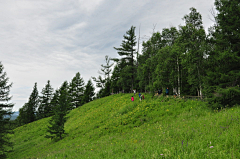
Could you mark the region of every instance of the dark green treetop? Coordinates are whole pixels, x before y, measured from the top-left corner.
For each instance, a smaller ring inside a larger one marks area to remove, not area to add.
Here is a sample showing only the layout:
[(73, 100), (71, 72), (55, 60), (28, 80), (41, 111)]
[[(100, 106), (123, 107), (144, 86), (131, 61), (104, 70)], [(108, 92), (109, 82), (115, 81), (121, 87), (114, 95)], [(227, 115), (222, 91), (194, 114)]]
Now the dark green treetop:
[(69, 96), (71, 104), (71, 109), (72, 109), (76, 108), (82, 105), (83, 98), (84, 92), (84, 81), (79, 72), (78, 72), (72, 80), (69, 85)]
[(46, 85), (45, 86), (42, 90), (41, 94), (43, 95), (39, 96), (39, 100), (40, 102), (37, 113), (37, 118), (39, 119), (51, 116), (53, 112), (52, 108), (50, 104), (51, 101), (53, 96), (53, 89), (50, 84), (50, 80), (48, 80)]
[(83, 104), (87, 103), (93, 100), (94, 95), (95, 95), (94, 91), (95, 89), (91, 80), (92, 79), (89, 79), (85, 87), (84, 95), (83, 100)]

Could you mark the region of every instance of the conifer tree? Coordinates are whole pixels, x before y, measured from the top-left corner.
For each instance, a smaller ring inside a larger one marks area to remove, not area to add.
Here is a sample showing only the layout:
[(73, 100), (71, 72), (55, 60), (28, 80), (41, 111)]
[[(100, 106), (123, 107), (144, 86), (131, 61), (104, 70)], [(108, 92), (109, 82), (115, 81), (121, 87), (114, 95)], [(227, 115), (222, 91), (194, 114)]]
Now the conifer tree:
[(218, 12), (216, 19), (216, 23), (214, 27), (214, 31), (211, 36), (211, 40), (214, 44), (214, 49), (210, 53), (208, 60), (209, 66), (208, 78), (207, 82), (209, 83), (208, 87), (213, 91), (218, 88), (223, 88), (235, 86), (240, 84), (240, 43), (239, 45), (240, 37), (240, 21), (239, 17), (240, 13), (240, 1), (236, 0), (227, 1), (223, 0), (215, 0), (215, 6)]
[(25, 124), (28, 123), (28, 117), (27, 113), (28, 103), (25, 103), (22, 108), (19, 109), (19, 115), (16, 120), (17, 120), (18, 125), (20, 126)]
[(114, 67), (111, 78), (111, 90), (115, 93), (116, 93), (120, 92), (123, 87), (122, 82), (120, 78), (121, 68), (119, 65), (120, 65), (118, 61), (117, 63)]
[(51, 106), (50, 103), (52, 99), (53, 95), (53, 89), (50, 84), (50, 81), (48, 80), (46, 85), (45, 86), (42, 90), (41, 94), (43, 95), (39, 96), (40, 103), (38, 109), (37, 116), (38, 116), (37, 118), (39, 119), (51, 116), (53, 111)]
[(56, 106), (58, 105), (59, 101), (59, 97), (60, 93), (58, 89), (57, 88), (53, 94), (53, 97), (50, 103), (50, 107), (52, 108), (52, 113), (51, 111), (52, 114), (50, 116), (54, 115), (54, 111)]
[(210, 52), (207, 60), (208, 62), (208, 69), (206, 79), (206, 85), (205, 89), (208, 96), (213, 98), (210, 102), (210, 105), (216, 105), (213, 107), (223, 107), (227, 105), (232, 106), (236, 104), (240, 104), (240, 87), (239, 89), (240, 81), (240, 27), (240, 17), (239, 19), (240, 11), (240, 0), (216, 0), (215, 5), (217, 12), (217, 14), (215, 18), (216, 22), (210, 33), (210, 41), (214, 48)]
[(10, 141), (8, 134), (11, 133), (11, 129), (9, 126), (10, 119), (11, 115), (12, 114), (11, 109), (13, 106), (13, 104), (9, 102), (11, 100), (11, 96), (9, 95), (10, 91), (11, 86), (12, 88), (12, 83), (9, 83), (9, 79), (7, 76), (6, 72), (4, 72), (4, 68), (1, 62), (0, 63), (0, 158), (2, 159), (6, 158), (6, 154), (10, 146), (11, 148), (12, 144)]
[(85, 87), (85, 89), (83, 99), (83, 104), (87, 103), (93, 100), (94, 94), (95, 96), (94, 89), (95, 89), (92, 83), (91, 79), (89, 79)]
[(25, 103), (23, 107), (19, 109), (19, 117), (18, 115), (17, 120), (20, 126), (21, 125), (22, 125), (33, 122), (34, 121), (37, 119), (37, 110), (36, 110), (39, 105), (39, 99), (37, 87), (37, 83), (36, 82), (33, 88), (33, 90), (31, 94), (27, 103)]
[(55, 101), (58, 101), (55, 107), (54, 108), (54, 114), (49, 122), (49, 126), (48, 126), (46, 138), (57, 139), (62, 139), (65, 132), (64, 129), (64, 125), (67, 119), (66, 116), (67, 112), (68, 114), (69, 103), (70, 105), (69, 99), (68, 88), (68, 84), (66, 80), (62, 85), (59, 90), (59, 95), (57, 100)]
[[(127, 89), (131, 88), (131, 91), (133, 91), (134, 83), (136, 74), (135, 59), (134, 60), (136, 52), (136, 51), (135, 47), (137, 42), (136, 43), (135, 27), (132, 26), (126, 33), (127, 34), (123, 36), (124, 38), (124, 40), (123, 40), (120, 48), (118, 48), (114, 47), (114, 48), (122, 58), (121, 60), (124, 60), (126, 64), (126, 65), (123, 70), (124, 72), (122, 75), (124, 76), (120, 77), (124, 79), (122, 80), (126, 80), (131, 79), (131, 84), (125, 88)], [(115, 61), (119, 61), (121, 59), (114, 59)]]
[(73, 109), (78, 107), (82, 105), (83, 98), (84, 92), (84, 81), (79, 72), (78, 72), (72, 80), (69, 85), (69, 93), (70, 103), (71, 101), (70, 106), (71, 108), (69, 109)]
[(32, 122), (36, 120), (36, 110), (39, 104), (39, 99), (37, 87), (37, 83), (35, 83), (33, 89), (33, 90), (29, 98), (27, 105), (26, 113), (27, 115), (27, 123), (28, 123)]

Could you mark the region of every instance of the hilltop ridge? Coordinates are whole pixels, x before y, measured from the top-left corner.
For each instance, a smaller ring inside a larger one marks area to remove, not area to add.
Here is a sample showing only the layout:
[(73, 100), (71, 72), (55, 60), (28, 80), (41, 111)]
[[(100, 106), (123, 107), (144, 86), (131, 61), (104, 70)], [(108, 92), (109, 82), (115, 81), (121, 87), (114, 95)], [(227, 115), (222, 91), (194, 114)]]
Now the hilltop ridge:
[(13, 151), (8, 157), (14, 159), (29, 158), (165, 158), (223, 158), (240, 157), (238, 148), (240, 143), (239, 134), (239, 116), (240, 108), (236, 107), (219, 111), (207, 108), (205, 102), (194, 100), (187, 100), (169, 97), (152, 97), (146, 93), (145, 100), (140, 102), (136, 94), (134, 103), (130, 100), (132, 94), (118, 94), (95, 100), (71, 111), (68, 115), (68, 119), (65, 125), (66, 134), (63, 140), (58, 141), (54, 141), (44, 138), (46, 131), (48, 122), (50, 118), (45, 118), (14, 129), (15, 134), (12, 136), (12, 140), (15, 144)]

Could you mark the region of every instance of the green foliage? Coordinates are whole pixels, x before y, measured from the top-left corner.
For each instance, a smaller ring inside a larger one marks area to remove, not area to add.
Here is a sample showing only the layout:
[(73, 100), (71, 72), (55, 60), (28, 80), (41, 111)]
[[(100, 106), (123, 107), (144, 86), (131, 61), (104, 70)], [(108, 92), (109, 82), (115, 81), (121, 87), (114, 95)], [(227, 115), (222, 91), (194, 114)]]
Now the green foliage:
[(37, 87), (37, 83), (35, 83), (33, 89), (33, 90), (30, 96), (26, 106), (27, 106), (26, 112), (27, 114), (27, 123), (28, 123), (32, 122), (36, 120), (36, 110), (39, 105), (39, 99)]
[(50, 84), (50, 81), (48, 80), (46, 85), (45, 86), (42, 90), (41, 94), (43, 95), (41, 96), (39, 96), (39, 104), (40, 102), (37, 113), (37, 118), (40, 119), (54, 115), (53, 114), (53, 108), (52, 108), (50, 103), (53, 97), (53, 89)]
[(180, 35), (180, 40), (183, 44), (185, 54), (183, 56), (182, 64), (188, 71), (188, 76), (187, 80), (188, 82), (192, 87), (193, 88), (198, 91), (199, 97), (200, 95), (202, 96), (203, 83), (203, 79), (205, 74), (205, 60), (204, 58), (206, 50), (205, 48), (206, 38), (205, 29), (204, 31), (201, 14), (194, 8), (190, 8), (191, 12), (187, 15), (184, 16), (185, 26), (181, 26), (180, 32), (181, 36)]
[(50, 127), (49, 125), (47, 131), (48, 134), (44, 137), (48, 138), (55, 139), (62, 139), (64, 134), (65, 134), (64, 127), (64, 125), (66, 121), (67, 120), (66, 115), (69, 109), (69, 103), (70, 105), (69, 99), (68, 88), (68, 84), (66, 80), (62, 85), (59, 90), (59, 97), (58, 101), (59, 101), (55, 107), (54, 108), (54, 114), (49, 122)]
[(91, 79), (89, 79), (85, 87), (85, 89), (83, 99), (83, 104), (87, 103), (93, 100), (94, 94), (95, 96), (94, 89), (95, 89), (92, 83)]
[(240, 105), (240, 89), (237, 85), (237, 87), (233, 87), (222, 89), (224, 88), (219, 88), (214, 94), (212, 98), (209, 99), (209, 106), (215, 109), (219, 108), (218, 109), (226, 107), (232, 107), (236, 105), (236, 104)]
[[(118, 55), (122, 57), (121, 59), (112, 59), (115, 61), (119, 64), (120, 62), (121, 70), (120, 76), (122, 80), (123, 81), (118, 81), (122, 83), (123, 87), (122, 89), (124, 89), (126, 93), (127, 92), (131, 91), (134, 89), (135, 85), (136, 68), (135, 67), (135, 60), (134, 60), (136, 52), (135, 45), (136, 47), (136, 42), (135, 27), (132, 26), (126, 33), (127, 34), (123, 36), (124, 38), (124, 40), (123, 40), (120, 48), (113, 47), (116, 51), (117, 49)], [(131, 81), (129, 82), (125, 82), (129, 80), (130, 79)], [(125, 65), (122, 65), (123, 64)], [(124, 86), (125, 85), (127, 86)]]
[(28, 106), (26, 105), (29, 103), (25, 103), (22, 108), (19, 109), (19, 115), (16, 120), (17, 120), (18, 125), (20, 126), (25, 124), (28, 123), (28, 119), (27, 110)]
[(240, 84), (240, 50), (239, 46), (240, 36), (239, 30), (240, 18), (239, 20), (240, 8), (239, 9), (240, 2), (237, 0), (228, 1), (222, 0), (215, 0), (215, 6), (218, 13), (215, 18), (216, 20), (216, 24), (212, 29), (210, 33), (210, 41), (212, 44), (213, 48), (210, 52), (210, 56), (208, 58), (208, 70), (206, 79), (207, 87), (208, 87), (206, 91), (209, 96), (219, 88), (235, 87)]
[(105, 59), (106, 65), (103, 65), (102, 63), (101, 67), (102, 67), (100, 72), (98, 73), (100, 74), (104, 76), (105, 77), (99, 76), (98, 78), (94, 77), (92, 77), (93, 81), (97, 82), (96, 83), (96, 85), (99, 89), (100, 87), (100, 91), (97, 94), (97, 98), (99, 98), (104, 97), (110, 95), (111, 89), (110, 91), (111, 87), (110, 89), (111, 85), (111, 82), (110, 75), (112, 71), (111, 66), (112, 68), (113, 64), (114, 63), (110, 64), (110, 58), (107, 56), (105, 56)]
[(69, 85), (69, 95), (71, 103), (70, 105), (71, 109), (78, 108), (76, 107), (82, 106), (83, 102), (84, 90), (84, 81), (79, 72), (78, 72), (72, 80)]
[(9, 79), (7, 76), (6, 72), (4, 72), (4, 68), (1, 62), (0, 63), (0, 102), (1, 100), (0, 107), (0, 144), (0, 158), (2, 159), (6, 158), (6, 153), (8, 152), (8, 148), (11, 147), (12, 147), (12, 143), (10, 141), (9, 135), (7, 134), (11, 133), (10, 121), (11, 113), (12, 115), (11, 109), (13, 106), (13, 104), (9, 102), (7, 102), (11, 99), (10, 92), (10, 88), (12, 87), (12, 83), (9, 84)]
[(17, 118), (19, 125), (23, 125), (34, 121), (37, 120), (37, 115), (36, 117), (37, 112), (36, 110), (39, 105), (39, 99), (37, 87), (37, 83), (35, 83), (33, 89), (32, 93), (31, 94), (27, 103), (25, 103), (23, 107), (19, 109), (19, 116)]

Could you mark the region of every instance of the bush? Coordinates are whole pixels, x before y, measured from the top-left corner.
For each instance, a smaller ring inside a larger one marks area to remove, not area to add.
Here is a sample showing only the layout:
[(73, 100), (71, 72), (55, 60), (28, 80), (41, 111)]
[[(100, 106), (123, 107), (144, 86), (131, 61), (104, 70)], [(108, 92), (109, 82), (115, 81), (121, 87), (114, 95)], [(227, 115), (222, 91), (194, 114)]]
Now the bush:
[(240, 88), (238, 87), (230, 87), (228, 88), (224, 88), (226, 89), (221, 88), (216, 91), (213, 95), (212, 98), (209, 99), (208, 103), (210, 107), (216, 109), (216, 108), (227, 107), (232, 107), (237, 104), (240, 105)]

